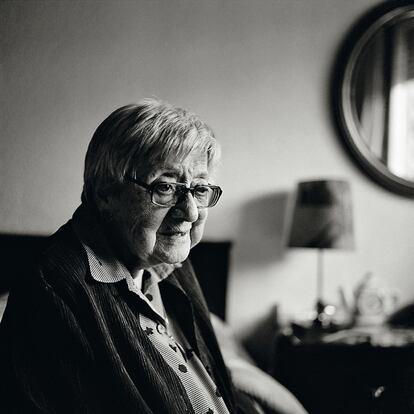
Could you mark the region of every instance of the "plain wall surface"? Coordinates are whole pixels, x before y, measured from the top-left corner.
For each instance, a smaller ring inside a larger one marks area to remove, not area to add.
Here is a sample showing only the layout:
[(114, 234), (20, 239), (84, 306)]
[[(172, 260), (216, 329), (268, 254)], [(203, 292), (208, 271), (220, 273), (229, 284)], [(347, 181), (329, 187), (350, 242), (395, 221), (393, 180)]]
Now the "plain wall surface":
[(361, 173), (340, 144), (329, 107), (329, 79), (335, 54), (346, 33), (357, 18), (378, 2), (372, 0), (233, 0), (63, 1), (14, 1), (0, 2), (0, 126), (0, 233), (50, 234), (70, 218), (80, 199), (84, 155), (91, 136), (98, 124), (115, 108), (153, 95), (196, 112), (212, 126), (223, 147), (223, 160), (218, 182), (225, 192), (218, 206), (211, 210), (204, 240), (233, 240), (228, 318), (239, 331), (248, 328), (276, 302), (282, 312), (291, 316), (313, 306), (316, 292), (316, 252), (284, 248), (292, 195), (297, 181), (323, 177), (348, 179), (352, 185), (356, 250), (351, 252), (331, 251), (325, 254), (326, 298), (336, 302), (339, 285), (351, 290), (366, 271), (371, 271), (386, 285), (400, 289), (402, 303), (414, 300), (414, 202), (384, 190)]

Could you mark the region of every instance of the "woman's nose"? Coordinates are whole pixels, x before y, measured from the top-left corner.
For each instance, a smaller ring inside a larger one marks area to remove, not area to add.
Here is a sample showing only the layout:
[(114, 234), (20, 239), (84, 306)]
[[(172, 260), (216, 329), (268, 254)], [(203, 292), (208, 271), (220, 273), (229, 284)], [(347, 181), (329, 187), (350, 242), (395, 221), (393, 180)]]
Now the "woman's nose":
[(175, 206), (174, 209), (174, 216), (188, 222), (196, 222), (199, 216), (199, 211), (195, 200), (192, 194), (189, 192), (183, 196)]

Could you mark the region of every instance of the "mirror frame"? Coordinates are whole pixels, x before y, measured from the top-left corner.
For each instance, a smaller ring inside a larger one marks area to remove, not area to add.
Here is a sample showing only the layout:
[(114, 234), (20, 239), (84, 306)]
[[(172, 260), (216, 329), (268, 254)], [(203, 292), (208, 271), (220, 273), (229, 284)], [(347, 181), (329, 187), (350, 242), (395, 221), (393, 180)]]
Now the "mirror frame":
[(409, 181), (390, 172), (385, 164), (384, 164), (370, 152), (356, 126), (353, 117), (351, 94), (351, 78), (358, 58), (363, 48), (380, 27), (391, 19), (411, 11), (414, 18), (414, 3), (409, 0), (395, 0), (380, 4), (363, 15), (351, 29), (340, 48), (334, 67), (331, 89), (331, 106), (334, 111), (334, 116), (339, 134), (346, 148), (353, 157), (361, 169), (373, 180), (387, 189), (398, 194), (414, 198), (414, 181)]

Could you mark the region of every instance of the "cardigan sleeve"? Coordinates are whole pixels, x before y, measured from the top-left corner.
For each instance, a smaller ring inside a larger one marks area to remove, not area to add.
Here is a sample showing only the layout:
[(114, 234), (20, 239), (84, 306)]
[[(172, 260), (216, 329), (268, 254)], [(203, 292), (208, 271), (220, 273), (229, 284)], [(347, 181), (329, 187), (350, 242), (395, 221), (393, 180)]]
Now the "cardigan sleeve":
[(91, 379), (91, 372), (96, 370), (92, 351), (78, 322), (65, 302), (46, 281), (40, 270), (22, 280), (16, 288), (11, 291), (0, 329), (0, 360), (1, 364), (0, 401), (0, 411), (6, 413), (76, 413), (80, 412), (99, 413), (100, 400), (97, 396), (97, 383)]

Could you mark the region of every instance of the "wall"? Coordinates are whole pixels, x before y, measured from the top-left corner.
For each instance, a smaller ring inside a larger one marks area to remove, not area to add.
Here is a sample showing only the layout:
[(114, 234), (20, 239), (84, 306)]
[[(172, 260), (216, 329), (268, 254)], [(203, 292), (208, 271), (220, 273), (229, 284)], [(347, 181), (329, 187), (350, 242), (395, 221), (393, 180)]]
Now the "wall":
[(197, 112), (212, 125), (223, 146), (224, 157), (219, 181), (224, 189), (223, 201), (212, 212), (205, 239), (234, 239), (228, 317), (239, 330), (246, 329), (276, 303), (284, 314), (296, 314), (312, 306), (315, 296), (316, 252), (283, 248), (291, 196), (297, 180), (324, 177), (348, 178), (352, 185), (357, 249), (352, 252), (327, 252), (325, 264), (327, 299), (336, 300), (338, 286), (343, 285), (349, 290), (368, 269), (387, 283), (400, 289), (402, 302), (414, 299), (414, 284), (411, 277), (414, 266), (414, 207), (413, 202), (387, 192), (362, 175), (341, 147), (332, 124), (328, 98), (328, 83), (334, 55), (341, 40), (355, 19), (378, 1), (369, 0), (216, 0), (85, 1), (1, 1), (0, 6), (0, 82), (1, 86), (0, 199), (0, 232), (49, 234), (69, 218), (78, 204), (82, 183), (83, 159), (89, 139), (99, 122), (116, 107), (153, 95)]

